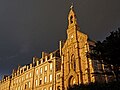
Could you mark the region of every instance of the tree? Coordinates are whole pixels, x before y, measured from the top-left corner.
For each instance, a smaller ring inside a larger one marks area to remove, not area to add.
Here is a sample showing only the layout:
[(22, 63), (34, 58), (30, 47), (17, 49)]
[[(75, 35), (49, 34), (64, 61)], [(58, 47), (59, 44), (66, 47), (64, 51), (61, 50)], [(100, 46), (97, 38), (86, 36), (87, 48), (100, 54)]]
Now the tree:
[(109, 65), (113, 65), (113, 70), (116, 77), (116, 80), (118, 80), (119, 69), (120, 65), (120, 29), (119, 27), (117, 31), (112, 31), (108, 37), (107, 36), (105, 40), (101, 42), (101, 41), (96, 42), (96, 44), (94, 48), (93, 49), (94, 52), (92, 53), (91, 54), (92, 57), (98, 59), (99, 60), (103, 60), (103, 62), (109, 64)]

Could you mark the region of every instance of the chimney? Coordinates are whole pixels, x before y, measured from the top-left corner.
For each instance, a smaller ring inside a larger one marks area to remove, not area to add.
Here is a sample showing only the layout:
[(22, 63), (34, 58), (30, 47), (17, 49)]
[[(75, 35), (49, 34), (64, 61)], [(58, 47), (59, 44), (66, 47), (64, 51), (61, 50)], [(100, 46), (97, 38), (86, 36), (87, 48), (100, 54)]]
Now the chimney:
[(64, 44), (64, 41), (60, 40), (62, 41), (59, 41), (59, 44), (60, 56), (62, 55), (62, 48)]

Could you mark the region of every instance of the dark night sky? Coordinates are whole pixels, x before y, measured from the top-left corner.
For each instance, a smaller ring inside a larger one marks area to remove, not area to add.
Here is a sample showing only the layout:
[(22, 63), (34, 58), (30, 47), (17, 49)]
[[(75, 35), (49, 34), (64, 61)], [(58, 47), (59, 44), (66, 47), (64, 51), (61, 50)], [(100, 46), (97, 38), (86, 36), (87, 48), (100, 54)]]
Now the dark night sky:
[(75, 2), (74, 3), (74, 8), (77, 16), (77, 20), (82, 32), (88, 34), (90, 39), (95, 40), (101, 40), (105, 39), (106, 36), (108, 36), (110, 31), (117, 30), (118, 27), (120, 27), (120, 0), (4, 0), (0, 0), (0, 77), (4, 74), (10, 74), (13, 68), (17, 68), (18, 64), (23, 65), (27, 64), (31, 62), (33, 56), (41, 57), (41, 53), (42, 51), (46, 51), (48, 52), (53, 51), (58, 48), (58, 41), (61, 40), (66, 39), (67, 19), (68, 14), (70, 5), (71, 5), (71, 1)]

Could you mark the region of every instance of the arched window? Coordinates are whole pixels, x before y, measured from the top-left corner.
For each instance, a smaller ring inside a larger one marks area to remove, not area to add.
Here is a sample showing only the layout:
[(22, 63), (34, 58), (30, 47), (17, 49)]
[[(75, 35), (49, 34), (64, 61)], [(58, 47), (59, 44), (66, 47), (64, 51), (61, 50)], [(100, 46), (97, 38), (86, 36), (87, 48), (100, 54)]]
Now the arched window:
[(70, 24), (74, 23), (73, 22), (73, 16), (71, 14), (70, 19)]

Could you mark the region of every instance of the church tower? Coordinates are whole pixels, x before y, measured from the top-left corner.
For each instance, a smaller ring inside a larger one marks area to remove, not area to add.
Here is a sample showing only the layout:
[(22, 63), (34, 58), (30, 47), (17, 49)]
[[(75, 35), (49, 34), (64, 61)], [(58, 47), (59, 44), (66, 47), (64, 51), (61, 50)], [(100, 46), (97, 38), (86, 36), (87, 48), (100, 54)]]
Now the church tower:
[(62, 69), (63, 75), (62, 73), (63, 77), (63, 81), (65, 90), (66, 89), (71, 86), (75, 84), (85, 84), (91, 82), (90, 73), (90, 66), (89, 61), (87, 57), (87, 53), (89, 50), (89, 46), (87, 40), (88, 39), (87, 35), (81, 32), (80, 33), (80, 29), (78, 25), (77, 20), (73, 7), (73, 4), (70, 9), (70, 11), (68, 17), (68, 24), (67, 35), (67, 39), (64, 44), (62, 50), (62, 56), (63, 56), (62, 60), (63, 70)]

